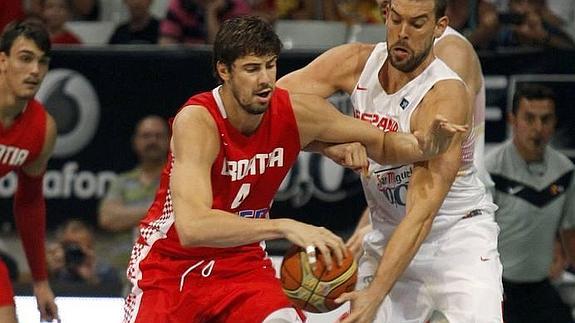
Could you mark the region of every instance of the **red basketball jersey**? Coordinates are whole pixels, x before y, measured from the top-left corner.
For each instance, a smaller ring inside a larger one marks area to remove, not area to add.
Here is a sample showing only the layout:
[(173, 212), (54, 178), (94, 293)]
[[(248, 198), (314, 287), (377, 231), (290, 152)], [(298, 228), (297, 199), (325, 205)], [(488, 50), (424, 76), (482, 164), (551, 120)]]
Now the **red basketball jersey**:
[[(213, 208), (228, 211), (243, 217), (255, 219), (254, 225), (258, 225), (257, 218), (268, 218), (268, 212), (277, 189), (297, 158), (300, 148), (299, 133), (288, 93), (281, 89), (276, 89), (272, 96), (268, 110), (264, 115), (256, 132), (249, 136), (245, 136), (232, 126), (226, 116), (217, 88), (210, 92), (206, 92), (192, 97), (185, 103), (184, 108), (202, 108), (200, 107), (185, 107), (192, 105), (205, 107), (211, 114), (217, 125), (221, 140), (220, 150), (212, 168), (211, 176), (213, 199)], [(169, 181), (172, 164), (172, 156), (170, 152), (168, 161), (162, 175), (160, 186), (154, 202), (140, 226), (141, 232), (140, 242), (149, 245), (154, 244), (153, 248), (168, 255), (189, 257), (214, 256), (230, 254), (255, 255), (262, 259), (265, 255), (259, 243), (230, 248), (183, 248), (179, 241), (174, 224), (174, 217), (169, 187)]]
[(12, 125), (5, 129), (0, 124), (0, 177), (5, 175), (11, 171), (18, 169), (33, 161), (40, 155), (45, 141), (46, 131), (46, 113), (42, 104), (35, 100), (30, 100), (26, 107), (19, 116), (17, 116)]

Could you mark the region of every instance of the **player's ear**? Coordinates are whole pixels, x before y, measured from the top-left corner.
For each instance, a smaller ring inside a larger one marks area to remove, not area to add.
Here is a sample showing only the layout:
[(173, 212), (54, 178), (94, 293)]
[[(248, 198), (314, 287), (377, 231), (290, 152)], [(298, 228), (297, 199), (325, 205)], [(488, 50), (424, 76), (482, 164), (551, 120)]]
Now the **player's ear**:
[(435, 38), (439, 38), (443, 33), (447, 27), (449, 23), (449, 19), (445, 14), (444, 16), (438, 19), (435, 26), (434, 35)]
[(221, 80), (225, 81), (230, 79), (230, 71), (227, 65), (224, 63), (220, 61), (218, 61), (216, 67), (217, 72)]
[(0, 52), (0, 72), (4, 72), (6, 68), (7, 56), (5, 52)]
[(507, 112), (507, 123), (512, 126), (513, 126), (516, 120), (516, 115), (511, 112)]

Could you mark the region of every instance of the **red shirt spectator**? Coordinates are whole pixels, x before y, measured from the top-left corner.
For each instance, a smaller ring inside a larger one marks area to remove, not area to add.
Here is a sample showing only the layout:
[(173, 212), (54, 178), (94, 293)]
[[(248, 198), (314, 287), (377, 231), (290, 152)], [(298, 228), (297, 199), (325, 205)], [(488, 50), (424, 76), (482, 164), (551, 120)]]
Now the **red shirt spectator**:
[(22, 6), (22, 0), (2, 0), (0, 3), (0, 33), (4, 29), (7, 24), (14, 20), (18, 20), (24, 18), (24, 12)]
[(160, 31), (160, 44), (165, 44), (184, 43), (193, 44), (212, 43), (221, 22), (229, 18), (250, 14), (252, 10), (245, 0), (171, 0), (168, 9), (165, 19), (161, 22)]

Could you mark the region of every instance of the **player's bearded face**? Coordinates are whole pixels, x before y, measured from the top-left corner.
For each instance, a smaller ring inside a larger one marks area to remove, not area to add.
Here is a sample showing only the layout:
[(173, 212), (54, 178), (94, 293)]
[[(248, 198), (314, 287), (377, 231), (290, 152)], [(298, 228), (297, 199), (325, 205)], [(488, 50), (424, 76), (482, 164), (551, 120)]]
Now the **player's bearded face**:
[(388, 7), (387, 34), (387, 43), (390, 61), (391, 65), (402, 72), (411, 72), (421, 65), (428, 56), (433, 46), (434, 34), (436, 30), (436, 21), (434, 13), (434, 1), (416, 2), (405, 0), (396, 0)]
[(276, 77), (276, 57), (265, 57), (247, 56), (247, 57), (239, 59), (233, 64), (230, 81), (231, 89), (233, 96), (240, 106), (247, 112), (251, 114), (263, 114), (268, 108), (275, 85)]
[(432, 42), (430, 40), (426, 45), (424, 49), (418, 52), (410, 47), (407, 41), (400, 40), (391, 46), (389, 50), (390, 54), (390, 61), (392, 65), (397, 69), (401, 71), (406, 73), (411, 72), (421, 65), (431, 50), (432, 46)]

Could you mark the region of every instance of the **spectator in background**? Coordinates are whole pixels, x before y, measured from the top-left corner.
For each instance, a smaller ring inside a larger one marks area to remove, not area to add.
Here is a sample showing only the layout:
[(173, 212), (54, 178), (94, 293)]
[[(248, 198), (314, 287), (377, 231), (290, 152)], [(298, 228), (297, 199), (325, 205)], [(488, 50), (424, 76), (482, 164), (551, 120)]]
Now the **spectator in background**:
[(160, 30), (160, 38), (159, 43), (164, 45), (169, 44), (212, 44), (221, 22), (228, 18), (241, 16), (249, 14), (251, 11), (249, 4), (244, 0), (170, 0), (165, 19), (161, 21)]
[(548, 145), (555, 130), (557, 120), (554, 94), (549, 88), (535, 84), (529, 84), (520, 88), (514, 95), (512, 110), (508, 117), (513, 131), (512, 139), (493, 149), (486, 157), (486, 166), (495, 183), (494, 202), (499, 206), (495, 218), (500, 227), (499, 244), (498, 248), (503, 266), (503, 283), (505, 296), (504, 319), (506, 323), (554, 322), (573, 322), (570, 309), (562, 301), (548, 279), (554, 255), (554, 245), (556, 238), (556, 232), (560, 231), (564, 247), (571, 262), (575, 261), (575, 167), (569, 159)]
[(130, 19), (126, 22), (117, 27), (109, 41), (110, 44), (157, 44), (159, 36), (159, 28), (160, 24), (159, 20), (152, 16), (150, 12), (150, 7), (153, 0), (124, 0), (125, 5), (128, 7)]
[(50, 34), (50, 40), (52, 44), (80, 44), (82, 43), (78, 36), (66, 28), (66, 22), (70, 19), (71, 9), (71, 0), (44, 0), (43, 3), (42, 16)]
[(71, 4), (72, 20), (89, 21), (98, 21), (100, 18), (100, 5), (99, 0), (71, 0)]
[[(379, 6), (377, 2), (373, 0), (357, 0), (355, 1), (340, 1), (337, 7), (339, 14), (342, 18), (344, 20), (350, 24), (355, 24), (353, 23), (362, 24), (368, 24), (383, 23)], [(327, 0), (324, 2), (337, 2), (334, 0)]]
[(15, 20), (19, 20), (24, 18), (24, 12), (22, 4), (22, 0), (2, 0), (0, 3), (0, 33), (4, 29), (6, 25)]
[(72, 283), (84, 283), (92, 285), (107, 284), (119, 286), (120, 282), (119, 275), (115, 268), (98, 260), (94, 250), (94, 232), (88, 225), (81, 221), (73, 219), (66, 222), (57, 229), (56, 237), (56, 241), (47, 247), (47, 256), (51, 278), (53, 282)]
[(274, 23), (277, 18), (277, 8), (275, 0), (248, 0), (248, 4), (250, 5), (251, 9), (251, 14), (258, 16), (270, 23)]
[(544, 0), (509, 0), (509, 9), (508, 14), (499, 16), (499, 21), (501, 26), (497, 38), (497, 45), (505, 47), (514, 46), (522, 46), (571, 49), (575, 48), (575, 44), (569, 35), (565, 33), (553, 18), (550, 18), (550, 12)]
[(448, 0), (446, 13), (449, 18), (449, 25), (467, 38), (474, 47), (478, 49), (487, 49), (493, 46), (494, 41), (496, 38), (499, 27), (497, 11), (494, 5), (484, 0)]
[(338, 8), (337, 2), (334, 0), (325, 0), (321, 1), (311, 0), (274, 0), (277, 16), (278, 19), (293, 20), (326, 20), (331, 21), (336, 20), (340, 20), (341, 18)]
[(138, 223), (143, 218), (154, 199), (159, 183), (160, 175), (167, 157), (169, 142), (169, 131), (167, 123), (162, 117), (152, 115), (144, 118), (137, 124), (132, 139), (132, 147), (138, 159), (138, 163), (134, 169), (119, 175), (100, 204), (98, 217), (99, 227), (111, 232), (107, 240), (111, 242), (106, 258), (117, 268), (126, 268), (129, 260), (131, 251), (137, 232)]

